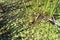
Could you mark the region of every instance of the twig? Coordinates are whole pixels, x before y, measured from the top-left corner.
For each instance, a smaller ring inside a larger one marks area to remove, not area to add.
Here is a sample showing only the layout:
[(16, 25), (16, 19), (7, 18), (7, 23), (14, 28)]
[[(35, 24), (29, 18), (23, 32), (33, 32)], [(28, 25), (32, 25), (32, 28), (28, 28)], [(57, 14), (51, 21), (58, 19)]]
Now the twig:
[(57, 21), (56, 21), (54, 17), (52, 19), (48, 19), (48, 20), (58, 26), (60, 26), (60, 23)]

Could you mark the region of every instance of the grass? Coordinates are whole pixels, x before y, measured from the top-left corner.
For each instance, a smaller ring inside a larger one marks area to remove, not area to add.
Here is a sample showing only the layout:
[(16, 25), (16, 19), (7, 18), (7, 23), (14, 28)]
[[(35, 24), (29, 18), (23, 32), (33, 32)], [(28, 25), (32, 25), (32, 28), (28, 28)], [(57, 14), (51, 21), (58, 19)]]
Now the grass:
[[(5, 40), (20, 40), (18, 39), (27, 40), (60, 40), (60, 34), (59, 36), (60, 32), (60, 28), (58, 26), (54, 25), (48, 21), (47, 20), (48, 18), (52, 18), (53, 16), (53, 15), (57, 14), (55, 15), (59, 14), (58, 15), (60, 14), (60, 8), (59, 4), (60, 6), (60, 1), (58, 0), (18, 0), (14, 1), (16, 0), (10, 1), (12, 0), (7, 1), (9, 0), (6, 1), (2, 0), (4, 1), (3, 4), (3, 8), (6, 8), (4, 10), (6, 11), (2, 13), (0, 13), (1, 17), (0, 20), (1, 18), (4, 19), (0, 21), (0, 24), (3, 24), (1, 25), (0, 26), (0, 39)], [(60, 21), (60, 16), (57, 16), (56, 17), (57, 19), (55, 20)], [(36, 20), (37, 15), (38, 17)], [(39, 13), (40, 16), (38, 16)]]

